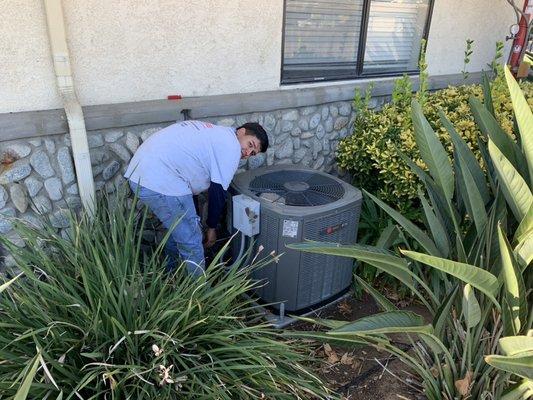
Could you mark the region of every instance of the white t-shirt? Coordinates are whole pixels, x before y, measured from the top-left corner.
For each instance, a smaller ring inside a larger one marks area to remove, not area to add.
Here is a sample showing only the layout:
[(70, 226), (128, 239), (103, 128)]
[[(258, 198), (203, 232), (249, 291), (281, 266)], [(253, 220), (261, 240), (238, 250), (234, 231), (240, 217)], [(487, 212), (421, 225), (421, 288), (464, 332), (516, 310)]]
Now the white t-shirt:
[(211, 181), (220, 184), (226, 191), (237, 169), (241, 155), (241, 149), (234, 128), (219, 126), (210, 123), (198, 121), (184, 121), (169, 126), (153, 134), (138, 148), (130, 162), (124, 176), (135, 183), (159, 193), (171, 196), (180, 196), (188, 194), (197, 194), (208, 189)]

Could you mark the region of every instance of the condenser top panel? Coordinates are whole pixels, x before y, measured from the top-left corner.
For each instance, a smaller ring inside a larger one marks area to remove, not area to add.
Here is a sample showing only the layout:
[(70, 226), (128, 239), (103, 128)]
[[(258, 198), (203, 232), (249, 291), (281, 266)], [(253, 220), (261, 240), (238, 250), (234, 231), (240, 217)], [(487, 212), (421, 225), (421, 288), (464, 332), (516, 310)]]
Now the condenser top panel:
[(302, 207), (326, 205), (341, 199), (344, 195), (345, 191), (342, 185), (334, 179), (323, 174), (318, 174), (313, 171), (293, 170), (279, 170), (266, 173), (255, 177), (250, 183), (248, 189), (257, 196), (265, 200), (273, 203), (291, 206), (298, 206)]

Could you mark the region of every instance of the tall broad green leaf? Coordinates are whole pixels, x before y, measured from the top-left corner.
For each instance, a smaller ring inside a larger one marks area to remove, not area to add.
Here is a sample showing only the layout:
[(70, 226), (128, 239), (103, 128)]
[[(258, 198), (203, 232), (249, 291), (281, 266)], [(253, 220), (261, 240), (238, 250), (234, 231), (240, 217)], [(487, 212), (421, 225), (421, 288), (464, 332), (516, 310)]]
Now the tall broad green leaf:
[(454, 179), (452, 167), (446, 151), (423, 114), (420, 104), (415, 100), (412, 101), (412, 115), (414, 134), (418, 149), (423, 160), (429, 168), (429, 172), (441, 189), (448, 201), (452, 200), (454, 189)]
[(489, 152), (499, 179), (503, 193), (515, 217), (518, 221), (522, 220), (531, 206), (533, 199), (532, 194), (526, 182), (500, 150), (490, 139), (489, 142)]
[(471, 97), (469, 101), (476, 123), (480, 129), (489, 139), (493, 141), (500, 150), (519, 173), (523, 176), (527, 176), (527, 165), (526, 160), (520, 148), (517, 144), (501, 127), (496, 119), (487, 110), (478, 99)]
[(520, 353), (529, 352), (533, 351), (533, 337), (529, 336), (521, 335), (516, 336), (509, 336), (499, 339), (499, 344), (502, 354), (508, 356), (512, 356)]
[(529, 182), (531, 187), (533, 187), (533, 114), (530, 107), (525, 98), (518, 84), (512, 75), (507, 66), (505, 66), (505, 76), (510, 93), (514, 112), (520, 133), (520, 140), (525, 157), (527, 160), (530, 180)]
[(372, 296), (380, 308), (386, 311), (396, 311), (397, 307), (384, 296), (362, 279), (356, 275), (355, 277), (359, 284), (363, 287), (366, 292)]
[(523, 379), (522, 381), (512, 386), (504, 391), (500, 400), (530, 400), (533, 396), (533, 380)]
[(492, 98), (490, 83), (489, 79), (486, 73), (484, 72), (483, 71), (482, 78), (483, 95), (484, 101), (484, 105), (487, 109), (493, 116), (495, 115)]
[(371, 194), (365, 191), (366, 196), (367, 195), (386, 212), (411, 235), (414, 239), (418, 241), (423, 248), (429, 253), (435, 255), (441, 255), (434, 242), (429, 238), (427, 234), (406, 218), (398, 212), (390, 207), (380, 200)]
[(400, 332), (408, 333), (409, 332), (432, 333), (433, 330), (431, 325), (426, 325), (422, 316), (409, 311), (388, 311), (361, 318), (329, 332), (329, 334), (333, 335), (350, 333), (369, 334), (399, 333)]
[(405, 250), (401, 250), (402, 254), (410, 258), (442, 271), (455, 277), (485, 293), (498, 307), (499, 305), (494, 296), (497, 292), (499, 287), (497, 278), (489, 272), (478, 267), (471, 265), (450, 260), (436, 257), (421, 253)]
[(454, 303), (455, 299), (459, 289), (459, 285), (455, 285), (455, 287), (451, 290), (442, 303), (435, 314), (433, 322), (434, 329), (437, 336), (440, 338), (446, 323), (446, 321), (450, 316), (450, 312), (451, 308)]
[(516, 247), (514, 251), (518, 255), (521, 266), (521, 270), (523, 271), (530, 265), (533, 260), (533, 229)]
[(470, 216), (473, 219), (479, 236), (482, 234), (486, 226), (488, 218), (485, 208), (485, 203), (472, 175), (469, 169), (466, 165), (467, 162), (460, 153), (457, 153), (459, 157), (458, 163), (460, 175), (464, 182), (466, 193), (460, 193)]
[(443, 257), (448, 257), (450, 252), (450, 247), (446, 230), (441, 222), (436, 215), (423, 194), (419, 190), (419, 197), (421, 201), (426, 218), (433, 238), (435, 243)]
[(467, 168), (471, 175), (478, 190), (482, 197), (485, 205), (490, 201), (490, 195), (486, 183), (485, 174), (481, 168), (474, 154), (462, 137), (457, 132), (442, 110), (439, 110), (440, 121), (448, 132), (454, 146), (454, 150), (459, 154), (462, 160), (462, 167)]
[(476, 326), (480, 322), (481, 318), (481, 310), (478, 302), (474, 292), (470, 284), (466, 284), (463, 290), (462, 309), (466, 324), (467, 328), (472, 328)]
[(527, 304), (525, 291), (525, 287), (521, 271), (518, 267), (511, 248), (502, 230), (500, 225), (498, 225), (498, 232), (500, 252), (502, 260), (502, 275), (505, 288), (505, 293), (506, 303), (509, 307), (511, 318), (512, 330), (504, 333), (508, 334), (514, 334), (519, 333), (527, 317)]
[(520, 223), (518, 227), (515, 232), (513, 241), (517, 244), (523, 240), (529, 235), (530, 235), (533, 230), (533, 201), (526, 214)]
[(533, 352), (526, 352), (524, 353), (519, 353), (513, 356), (489, 355), (484, 357), (486, 362), (494, 367), (520, 376), (529, 379), (533, 379)]

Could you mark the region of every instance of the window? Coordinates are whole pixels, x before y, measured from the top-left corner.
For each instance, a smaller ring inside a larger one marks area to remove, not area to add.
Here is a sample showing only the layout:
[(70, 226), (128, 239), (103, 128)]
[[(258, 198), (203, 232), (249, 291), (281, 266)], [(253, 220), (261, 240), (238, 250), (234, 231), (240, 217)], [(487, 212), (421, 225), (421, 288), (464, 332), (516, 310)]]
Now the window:
[(282, 76), (282, 83), (307, 82), (327, 80), (351, 79), (359, 77), (382, 75), (394, 75), (417, 71), (418, 58), (422, 38), (426, 37), (432, 0), (285, 0), (285, 9)]

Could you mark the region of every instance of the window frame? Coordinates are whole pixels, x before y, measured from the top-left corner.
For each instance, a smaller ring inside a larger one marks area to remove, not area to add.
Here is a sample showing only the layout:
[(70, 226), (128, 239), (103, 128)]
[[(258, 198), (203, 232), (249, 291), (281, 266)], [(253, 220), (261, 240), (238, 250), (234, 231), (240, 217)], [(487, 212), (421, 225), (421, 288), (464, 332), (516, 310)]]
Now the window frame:
[[(353, 74), (345, 77), (329, 77), (325, 76), (320, 78), (315, 77), (311, 78), (287, 78), (284, 74), (284, 58), (286, 22), (286, 12), (287, 0), (283, 0), (283, 11), (282, 30), (281, 53), (280, 80), (280, 85), (290, 85), (306, 83), (313, 83), (356, 80), (377, 77), (388, 77), (401, 76), (405, 74), (410, 75), (414, 75), (419, 73), (419, 68), (396, 72), (383, 72), (363, 73), (364, 57), (366, 46), (367, 32), (369, 20), (371, 0), (363, 0), (363, 6), (362, 21), (360, 30), (356, 65)], [(423, 30), (422, 38), (426, 41), (426, 49), (427, 44), (435, 0), (428, 0), (428, 15)], [(332, 63), (323, 65), (327, 66), (333, 66), (339, 63)]]

